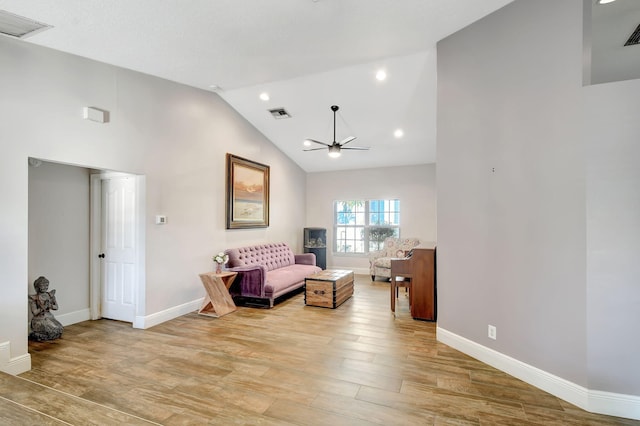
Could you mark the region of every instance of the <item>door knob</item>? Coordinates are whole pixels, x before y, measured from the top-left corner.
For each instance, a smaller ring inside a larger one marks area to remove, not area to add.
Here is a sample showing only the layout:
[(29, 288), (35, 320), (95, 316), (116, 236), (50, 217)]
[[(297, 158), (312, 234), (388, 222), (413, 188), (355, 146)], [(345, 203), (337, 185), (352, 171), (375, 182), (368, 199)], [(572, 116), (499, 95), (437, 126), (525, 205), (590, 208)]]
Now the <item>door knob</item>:
[(98, 257), (103, 259), (104, 257), (105, 259), (105, 255), (106, 254), (102, 253), (98, 255)]

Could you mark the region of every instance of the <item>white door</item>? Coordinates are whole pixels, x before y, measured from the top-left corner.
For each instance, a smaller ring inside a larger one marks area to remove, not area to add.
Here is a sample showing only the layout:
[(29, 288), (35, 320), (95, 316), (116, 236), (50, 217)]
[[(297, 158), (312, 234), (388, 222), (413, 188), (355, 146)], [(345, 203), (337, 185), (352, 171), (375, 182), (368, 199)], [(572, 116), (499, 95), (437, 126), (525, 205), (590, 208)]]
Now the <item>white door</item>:
[(101, 260), (101, 317), (129, 322), (134, 322), (135, 308), (135, 295), (137, 271), (136, 252), (136, 187), (135, 176), (122, 176), (102, 179), (102, 201), (101, 252), (99, 256)]

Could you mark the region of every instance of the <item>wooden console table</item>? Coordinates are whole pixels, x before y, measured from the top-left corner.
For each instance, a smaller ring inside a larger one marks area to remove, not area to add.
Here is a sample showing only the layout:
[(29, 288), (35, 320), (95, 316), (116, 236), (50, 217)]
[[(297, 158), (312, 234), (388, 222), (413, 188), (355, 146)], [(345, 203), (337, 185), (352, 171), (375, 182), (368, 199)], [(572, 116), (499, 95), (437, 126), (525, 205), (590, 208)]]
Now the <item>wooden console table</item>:
[(237, 308), (230, 295), (228, 290), (236, 277), (238, 272), (227, 272), (218, 273), (212, 272), (201, 274), (199, 276), (206, 291), (206, 295), (202, 307), (199, 309), (198, 314), (216, 317), (220, 317), (229, 313), (234, 312)]

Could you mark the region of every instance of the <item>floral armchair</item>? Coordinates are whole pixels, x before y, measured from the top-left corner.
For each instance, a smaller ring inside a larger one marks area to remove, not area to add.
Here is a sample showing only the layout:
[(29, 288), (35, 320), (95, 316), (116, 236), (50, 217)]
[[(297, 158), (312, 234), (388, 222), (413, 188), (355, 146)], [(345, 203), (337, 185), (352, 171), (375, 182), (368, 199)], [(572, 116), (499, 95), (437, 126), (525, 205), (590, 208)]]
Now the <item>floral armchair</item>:
[(405, 238), (387, 237), (384, 241), (382, 250), (371, 252), (369, 256), (370, 268), (370, 275), (374, 281), (376, 276), (381, 277), (390, 278), (391, 258), (404, 258), (410, 250), (420, 244), (419, 238)]

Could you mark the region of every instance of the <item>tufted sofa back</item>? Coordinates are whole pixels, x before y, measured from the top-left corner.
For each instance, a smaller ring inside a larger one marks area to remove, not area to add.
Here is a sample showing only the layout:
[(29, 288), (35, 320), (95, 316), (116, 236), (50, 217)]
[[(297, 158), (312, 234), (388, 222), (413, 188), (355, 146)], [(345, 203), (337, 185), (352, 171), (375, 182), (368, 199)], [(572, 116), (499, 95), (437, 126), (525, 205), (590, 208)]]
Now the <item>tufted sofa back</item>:
[(257, 264), (265, 266), (268, 271), (295, 264), (295, 255), (286, 243), (268, 243), (270, 244), (257, 245), (231, 249), (225, 251), (229, 256), (228, 267), (231, 268)]

